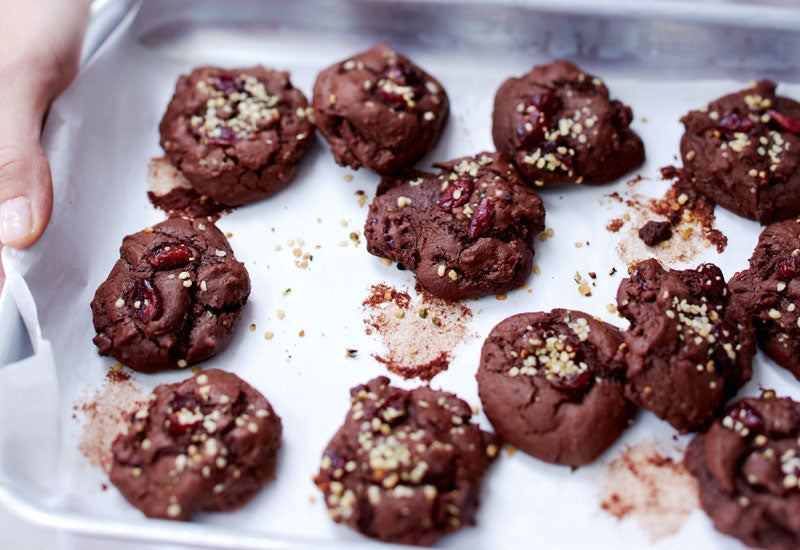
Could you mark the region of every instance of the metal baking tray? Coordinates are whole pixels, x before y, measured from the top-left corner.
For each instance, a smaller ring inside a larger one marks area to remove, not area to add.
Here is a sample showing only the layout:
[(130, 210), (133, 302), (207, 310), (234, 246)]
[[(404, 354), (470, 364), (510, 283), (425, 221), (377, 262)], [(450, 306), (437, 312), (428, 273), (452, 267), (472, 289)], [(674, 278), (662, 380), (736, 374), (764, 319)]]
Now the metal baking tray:
[[(233, 370), (264, 393), (284, 420), (285, 434), (276, 479), (241, 510), (228, 514), (202, 514), (186, 524), (147, 519), (125, 502), (78, 450), (83, 428), (74, 406), (101, 389), (112, 362), (96, 355), (88, 303), (112, 266), (122, 237), (164, 218), (146, 199), (148, 161), (160, 154), (157, 127), (178, 75), (204, 63), (235, 67), (258, 63), (292, 72), (293, 83), (309, 95), (318, 70), (382, 40), (390, 43), (436, 76), (451, 96), (451, 119), (441, 143), (420, 165), (493, 148), (489, 129), (494, 91), (505, 78), (556, 58), (567, 58), (606, 80), (613, 95), (632, 105), (649, 158), (639, 172), (655, 196), (665, 190), (658, 168), (676, 161), (683, 113), (724, 93), (744, 87), (749, 78), (773, 78), (781, 83), (780, 93), (800, 98), (800, 13), (795, 2), (701, 3), (678, 1), (588, 0), (480, 2), (476, 0), (234, 1), (194, 0), (106, 1), (95, 4), (80, 76), (52, 106), (43, 137), (54, 172), (56, 207), (45, 237), (28, 251), (2, 250), (9, 281), (1, 299), (0, 373), (0, 503), (40, 525), (88, 535), (223, 548), (354, 548), (380, 545), (330, 521), (310, 478), (318, 467), (320, 453), (346, 413), (349, 387), (387, 371), (371, 355), (382, 351), (378, 336), (365, 334), (363, 302), (372, 284), (384, 282), (400, 289), (414, 287), (411, 274), (385, 266), (358, 245), (338, 246), (352, 231), (361, 231), (367, 210), (356, 203), (356, 189), (373, 196), (378, 177), (337, 167), (319, 135), (292, 186), (274, 197), (223, 216), (218, 225), (233, 234), (231, 245), (252, 274), (253, 293), (238, 331), (227, 350), (202, 366)], [(511, 548), (545, 543), (565, 548), (682, 547), (739, 548), (738, 542), (713, 531), (709, 518), (695, 508), (677, 533), (653, 542), (634, 519), (619, 521), (601, 510), (598, 494), (613, 460), (629, 446), (653, 439), (677, 458), (687, 440), (644, 411), (633, 426), (595, 463), (572, 472), (525, 456), (503, 454), (486, 478), (477, 523), (441, 540), (439, 546), (451, 548)], [(542, 272), (502, 301), (492, 296), (464, 304), (473, 311), (467, 338), (453, 350), (453, 362), (431, 382), (479, 405), (474, 377), (480, 345), (491, 327), (511, 313), (565, 307), (586, 310), (622, 327), (624, 322), (606, 310), (620, 280), (606, 275), (613, 266), (623, 274), (627, 264), (614, 251), (623, 237), (602, 229), (618, 212), (607, 194), (631, 190), (624, 180), (597, 189), (580, 186), (542, 191), (553, 238), (536, 242), (536, 262)], [(725, 253), (702, 249), (688, 262), (715, 261), (728, 277), (745, 266), (761, 228), (718, 208), (717, 225), (730, 239)], [(760, 385), (800, 398), (796, 381), (759, 353), (755, 361), (756, 377), (741, 392), (755, 395)], [(286, 240), (301, 238), (316, 250), (309, 270), (295, 267)], [(189, 373), (173, 372), (131, 379), (145, 394), (156, 384), (183, 379)], [(575, 271), (600, 273), (590, 298), (579, 293), (574, 282)], [(419, 383), (393, 376), (393, 382), (409, 388)], [(24, 319), (31, 345), (25, 344), (18, 314)], [(344, 348), (359, 348), (358, 358), (345, 359)]]

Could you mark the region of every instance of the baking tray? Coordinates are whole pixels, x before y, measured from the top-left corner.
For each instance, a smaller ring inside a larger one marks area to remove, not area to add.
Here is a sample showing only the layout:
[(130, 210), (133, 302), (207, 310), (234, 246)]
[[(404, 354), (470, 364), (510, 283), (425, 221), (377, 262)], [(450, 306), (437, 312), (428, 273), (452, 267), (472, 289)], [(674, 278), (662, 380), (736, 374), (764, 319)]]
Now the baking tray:
[[(385, 39), (435, 75), (450, 94), (452, 117), (440, 144), (420, 165), (491, 149), (490, 120), (493, 94), (503, 79), (562, 56), (603, 77), (615, 96), (632, 105), (648, 156), (639, 190), (658, 196), (666, 189), (657, 169), (675, 161), (681, 130), (678, 118), (690, 108), (745, 85), (749, 78), (771, 77), (781, 82), (780, 93), (800, 97), (800, 11), (777, 4), (700, 4), (684, 2), (586, 1), (537, 2), (417, 1), (413, 2), (300, 0), (292, 2), (186, 0), (127, 2), (111, 0), (95, 9), (83, 69), (74, 84), (52, 105), (43, 140), (53, 166), (56, 208), (44, 239), (27, 251), (2, 250), (8, 281), (1, 309), (13, 318), (10, 295), (26, 322), (33, 355), (0, 368), (0, 502), (38, 524), (90, 535), (225, 548), (351, 548), (380, 546), (330, 521), (310, 479), (318, 467), (320, 453), (346, 413), (349, 388), (387, 371), (371, 355), (383, 351), (378, 337), (365, 334), (362, 302), (375, 282), (411, 289), (412, 275), (381, 263), (347, 238), (362, 227), (367, 211), (356, 202), (356, 189), (373, 196), (378, 177), (337, 167), (319, 136), (292, 185), (274, 197), (224, 216), (217, 225), (233, 234), (231, 245), (252, 274), (253, 292), (240, 327), (227, 350), (202, 366), (231, 369), (264, 393), (284, 420), (285, 434), (276, 479), (241, 510), (228, 514), (201, 514), (190, 524), (145, 519), (112, 488), (102, 489), (108, 478), (77, 450), (84, 430), (74, 406), (101, 389), (112, 362), (96, 355), (88, 303), (113, 264), (123, 236), (164, 219), (146, 200), (147, 162), (159, 154), (157, 126), (178, 75), (200, 64), (235, 66), (259, 63), (291, 71), (293, 83), (309, 95), (318, 70)], [(739, 543), (714, 531), (706, 515), (695, 509), (677, 533), (653, 542), (634, 519), (618, 520), (600, 510), (598, 494), (612, 462), (628, 446), (656, 439), (665, 453), (678, 457), (687, 440), (644, 411), (631, 429), (594, 464), (575, 470), (549, 465), (521, 454), (503, 454), (486, 478), (477, 525), (442, 539), (439, 546), (451, 548), (519, 547), (545, 543), (565, 548), (682, 547), (737, 548)], [(575, 187), (542, 191), (553, 238), (536, 242), (540, 272), (502, 301), (491, 296), (466, 304), (472, 311), (468, 337), (455, 350), (449, 369), (433, 379), (432, 386), (451, 390), (478, 406), (474, 376), (481, 342), (493, 325), (512, 313), (563, 307), (582, 309), (623, 327), (625, 323), (607, 310), (621, 278), (606, 275), (613, 266), (622, 274), (627, 263), (614, 251), (624, 237), (602, 228), (622, 211), (607, 195), (632, 189), (622, 181), (601, 188)], [(760, 230), (757, 224), (717, 210), (717, 225), (730, 239), (725, 253), (702, 249), (688, 262), (715, 261), (727, 276), (745, 267)], [(760, 385), (799, 398), (798, 382), (759, 353), (754, 364), (757, 375), (740, 393), (756, 394)], [(296, 268), (287, 241), (300, 237), (316, 250), (309, 269)], [(156, 384), (184, 379), (186, 372), (134, 376), (131, 382), (146, 393)], [(574, 281), (575, 271), (599, 273), (591, 298), (579, 294)], [(393, 382), (409, 388), (419, 383), (392, 376)], [(344, 358), (345, 347), (359, 349), (357, 358)]]

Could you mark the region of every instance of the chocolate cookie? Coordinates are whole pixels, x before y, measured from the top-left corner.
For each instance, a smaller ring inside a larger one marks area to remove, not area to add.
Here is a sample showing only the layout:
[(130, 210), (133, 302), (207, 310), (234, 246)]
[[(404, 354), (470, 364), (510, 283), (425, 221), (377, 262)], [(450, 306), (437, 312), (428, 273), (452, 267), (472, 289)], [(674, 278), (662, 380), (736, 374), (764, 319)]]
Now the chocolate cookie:
[(741, 312), (742, 318), (751, 318), (756, 330), (756, 338), (769, 356), (777, 363), (791, 372), (800, 380), (800, 296), (800, 223), (794, 220), (787, 220), (770, 225), (762, 231), (754, 253), (750, 259), (749, 269), (738, 273), (730, 280), (729, 285), (732, 294), (731, 306)]
[(144, 372), (183, 367), (207, 359), (224, 349), (231, 337), (250, 292), (249, 276), (243, 264), (236, 260), (225, 236), (211, 222), (178, 218), (172, 218), (153, 227), (125, 237), (120, 250), (121, 257), (114, 266), (107, 280), (100, 285), (91, 304), (96, 335), (93, 340), (101, 355), (109, 355), (133, 369)]
[(515, 447), (535, 457), (552, 463), (579, 466), (593, 461), (620, 436), (635, 413), (636, 407), (624, 397), (624, 347), (622, 335), (618, 329), (582, 312), (557, 309), (550, 312), (524, 313), (507, 318), (493, 328), (483, 346), (477, 377), (479, 395), (485, 412), (499, 436)]
[(628, 384), (625, 391), (628, 398), (665, 420), (682, 433), (702, 427), (710, 421), (712, 417), (751, 375), (751, 360), (754, 354), (753, 331), (748, 319), (741, 317), (729, 304), (730, 293), (720, 270), (712, 264), (702, 264), (696, 269), (666, 271), (654, 258), (638, 263), (632, 275), (621, 282), (617, 295), (618, 311), (631, 322), (625, 334)]
[(313, 114), (303, 94), (291, 85), (288, 73), (258, 67), (228, 70), (212, 67), (201, 67), (179, 78), (174, 95), (160, 124), (161, 145), (171, 161), (184, 175), (198, 193), (209, 196), (224, 205), (235, 206), (250, 203), (274, 194), (289, 184), (297, 170), (300, 159), (313, 140)]
[(439, 82), (414, 63), (385, 44), (379, 44), (370, 50), (333, 65), (320, 73), (314, 87), (313, 100), (317, 126), (329, 143), (337, 163), (355, 169), (364, 166), (381, 175), (390, 175), (403, 168), (412, 166), (435, 146), (440, 137), (449, 113), (449, 101), (444, 89)]
[(756, 220), (765, 224), (797, 216), (800, 212), (800, 202), (794, 199), (800, 192), (800, 103), (791, 99), (775, 95), (776, 83), (767, 80), (754, 84), (751, 88), (719, 98), (700, 110), (690, 112), (681, 119), (686, 129), (680, 145), (685, 171), (690, 183), (697, 191), (738, 215)]
[(534, 253), (533, 237), (544, 229), (544, 208), (541, 199), (523, 183), (513, 166), (499, 154), (482, 153), (474, 157), (466, 157), (434, 165), (442, 170), (439, 175), (417, 172), (398, 177), (383, 179), (371, 204), (364, 232), (368, 251), (375, 255), (390, 258), (414, 272), (421, 284), (434, 295), (451, 300), (458, 300), (511, 290), (520, 287), (531, 272)]
[(492, 133), (497, 150), (513, 160), (527, 183), (538, 186), (552, 186), (573, 182), (587, 184), (601, 184), (615, 180), (643, 164), (645, 156), (642, 140), (629, 128), (633, 117), (631, 109), (617, 100), (609, 100), (609, 91), (600, 79), (588, 74), (567, 61), (554, 61), (548, 65), (535, 67), (528, 73), (518, 78), (510, 78), (501, 85), (495, 96)]
[(351, 390), (352, 406), (342, 426), (332, 439), (323, 454), (320, 470), (314, 481), (323, 494), (331, 518), (368, 536), (388, 542), (423, 545), (431, 545), (438, 537), (475, 522), (482, 477), (498, 450), (499, 440), (470, 422), (471, 410), (468, 404), (451, 393), (433, 390), (425, 386), (409, 391), (389, 386), (389, 378), (378, 377)]
[(747, 546), (777, 550), (795, 550), (800, 547), (800, 490), (797, 485), (800, 473), (800, 404), (788, 398), (775, 398), (773, 392), (767, 392), (760, 398), (745, 398), (732, 405), (722, 419), (714, 422), (706, 434), (697, 435), (687, 449), (685, 463), (699, 481), (701, 506), (711, 518), (717, 531), (740, 538)]
[(282, 428), (281, 421), (263, 395), (237, 376), (217, 369), (211, 369), (179, 383), (158, 385), (154, 390), (147, 407), (133, 413), (125, 431), (117, 437), (112, 446), (113, 460), (110, 479), (128, 501), (149, 517), (188, 521), (197, 511), (229, 511), (243, 506), (263, 485), (274, 477), (276, 454), (280, 444)]

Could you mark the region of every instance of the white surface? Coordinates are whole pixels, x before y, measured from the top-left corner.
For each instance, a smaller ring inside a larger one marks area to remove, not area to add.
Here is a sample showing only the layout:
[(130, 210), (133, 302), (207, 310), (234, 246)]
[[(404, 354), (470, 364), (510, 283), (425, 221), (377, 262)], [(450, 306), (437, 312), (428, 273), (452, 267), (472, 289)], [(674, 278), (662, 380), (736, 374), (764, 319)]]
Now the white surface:
[[(745, 84), (723, 78), (729, 72), (756, 78), (755, 66), (797, 81), (796, 68), (772, 58), (768, 66), (732, 51), (726, 63), (708, 67), (701, 55), (684, 67), (686, 80), (676, 80), (659, 65), (647, 67), (647, 53), (630, 60), (657, 39), (643, 32), (612, 39), (600, 25), (584, 22), (571, 37), (554, 32), (544, 41), (510, 51), (505, 33), (479, 36), (482, 46), (439, 21), (442, 33), (410, 37), (406, 29), (369, 27), (389, 23), (343, 7), (329, 8), (340, 20), (317, 17), (312, 30), (299, 26), (306, 1), (287, 9), (286, 20), (245, 4), (238, 17), (224, 7), (207, 9), (195, 18), (178, 9), (138, 19), (125, 33), (118, 33), (52, 109), (44, 140), (54, 169), (57, 208), (45, 239), (26, 252), (5, 251), (11, 288), (29, 322), (36, 322), (27, 287), (36, 299), (43, 337), (51, 342), (56, 362), (50, 362), (48, 342), (33, 334), (38, 356), (0, 372), (0, 411), (18, 411), (14, 422), (0, 423), (0, 498), (35, 520), (67, 529), (242, 548), (288, 545), (299, 534), (311, 545), (372, 546), (368, 541), (329, 520), (311, 482), (322, 449), (345, 415), (349, 387), (386, 371), (369, 356), (381, 345), (363, 333), (360, 305), (370, 284), (385, 281), (396, 286), (414, 286), (411, 274), (384, 266), (361, 247), (340, 248), (337, 243), (362, 226), (367, 210), (356, 205), (354, 190), (363, 189), (372, 197), (378, 178), (362, 170), (348, 183), (319, 138), (306, 159), (294, 185), (274, 197), (224, 216), (218, 226), (235, 234), (230, 243), (251, 274), (254, 290), (239, 331), (225, 352), (202, 366), (232, 370), (264, 392), (284, 421), (285, 438), (276, 481), (264, 489), (245, 509), (231, 514), (203, 515), (188, 525), (146, 520), (113, 490), (100, 491), (105, 475), (91, 468), (76, 449), (80, 428), (69, 418), (73, 402), (98, 386), (113, 360), (97, 357), (88, 305), (95, 289), (111, 269), (123, 236), (164, 218), (145, 199), (148, 158), (159, 155), (157, 126), (178, 75), (201, 63), (233, 66), (259, 63), (291, 71), (294, 84), (309, 94), (318, 70), (368, 46), (382, 35), (440, 79), (450, 95), (452, 116), (440, 145), (423, 164), (492, 148), (489, 126), (493, 93), (504, 78), (562, 54), (603, 76), (615, 96), (632, 105), (649, 160), (640, 172), (654, 178), (661, 166), (672, 163), (682, 129), (676, 120), (689, 109)], [(596, 463), (573, 473), (520, 454), (501, 458), (487, 477), (477, 529), (465, 529), (440, 543), (451, 548), (517, 547), (530, 542), (533, 525), (537, 540), (582, 549), (590, 538), (595, 548), (646, 547), (649, 541), (632, 520), (619, 523), (599, 510), (596, 492), (607, 465), (624, 446), (654, 435), (668, 442), (673, 430), (647, 413)], [(619, 237), (602, 229), (615, 212), (597, 203), (606, 193), (626, 188), (622, 182), (601, 188), (576, 187), (542, 192), (554, 238), (535, 244), (542, 275), (529, 278), (531, 293), (516, 291), (503, 303), (491, 297), (467, 304), (477, 313), (470, 328), (484, 337), (491, 327), (511, 313), (556, 307), (575, 307), (620, 324), (604, 307), (611, 302), (621, 276), (605, 277), (612, 264), (625, 273), (612, 248)], [(760, 228), (718, 209), (718, 223), (731, 244), (722, 256), (710, 251), (694, 260), (714, 260), (727, 276), (745, 266)], [(435, 378), (432, 386), (449, 389), (478, 405), (474, 378), (481, 339), (473, 339), (458, 349), (449, 370)], [(728, 548), (737, 545), (712, 531), (709, 520), (697, 511), (680, 533), (657, 543), (656, 548)], [(759, 353), (755, 366), (757, 376), (742, 393), (755, 394), (759, 383), (798, 397), (798, 383)], [(286, 240), (302, 236), (315, 258), (309, 270), (296, 269)], [(600, 274), (591, 299), (579, 295), (572, 279), (575, 270)], [(135, 378), (145, 392), (156, 384), (183, 378), (188, 373), (169, 373)], [(724, 35), (710, 33), (693, 39), (717, 48)], [(679, 52), (649, 52), (650, 60), (677, 60)], [(360, 349), (358, 360), (344, 360), (344, 347)], [(783, 85), (780, 92), (800, 97), (800, 86)], [(467, 28), (481, 28), (481, 22), (461, 13)], [(592, 246), (576, 249), (573, 242), (588, 240)], [(344, 33), (350, 20), (361, 32)], [(275, 331), (275, 338), (267, 343), (263, 331)], [(286, 320), (277, 320), (276, 309), (286, 310)], [(503, 21), (513, 38), (513, 21)], [(603, 46), (599, 51), (585, 48), (587, 43)], [(245, 327), (256, 322), (255, 334)]]

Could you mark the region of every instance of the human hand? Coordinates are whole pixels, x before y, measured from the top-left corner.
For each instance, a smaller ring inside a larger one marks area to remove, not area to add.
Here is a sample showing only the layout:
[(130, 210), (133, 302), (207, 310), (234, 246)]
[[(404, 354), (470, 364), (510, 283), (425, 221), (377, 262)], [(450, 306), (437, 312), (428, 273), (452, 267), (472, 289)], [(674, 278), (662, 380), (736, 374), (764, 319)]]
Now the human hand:
[[(41, 129), (48, 108), (53, 99), (66, 88), (77, 72), (82, 41), (91, 0), (27, 0), (0, 2), (0, 133), (0, 246), (23, 248), (33, 244), (43, 233), (50, 218), (53, 198), (50, 167), (40, 142)], [(5, 280), (0, 261), (0, 290)]]

